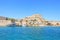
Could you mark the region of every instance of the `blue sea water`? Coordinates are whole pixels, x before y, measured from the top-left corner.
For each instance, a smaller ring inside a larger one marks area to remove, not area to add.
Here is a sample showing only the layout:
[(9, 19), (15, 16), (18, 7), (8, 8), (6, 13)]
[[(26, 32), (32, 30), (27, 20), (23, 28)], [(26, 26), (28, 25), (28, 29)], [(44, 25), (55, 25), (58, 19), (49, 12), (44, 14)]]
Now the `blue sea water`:
[(60, 40), (60, 27), (54, 27), (48, 26), (50, 27), (0, 27), (0, 40)]

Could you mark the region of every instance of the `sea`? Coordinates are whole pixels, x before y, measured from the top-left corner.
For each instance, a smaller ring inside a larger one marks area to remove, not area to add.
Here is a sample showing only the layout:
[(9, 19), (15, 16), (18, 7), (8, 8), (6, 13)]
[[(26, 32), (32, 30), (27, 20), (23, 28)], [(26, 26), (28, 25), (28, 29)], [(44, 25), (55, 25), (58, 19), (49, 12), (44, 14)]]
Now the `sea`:
[(44, 27), (46, 26), (42, 27), (10, 27), (6, 26), (8, 27), (0, 27), (0, 40), (60, 40), (60, 27), (55, 26), (51, 27), (53, 26), (48, 26)]

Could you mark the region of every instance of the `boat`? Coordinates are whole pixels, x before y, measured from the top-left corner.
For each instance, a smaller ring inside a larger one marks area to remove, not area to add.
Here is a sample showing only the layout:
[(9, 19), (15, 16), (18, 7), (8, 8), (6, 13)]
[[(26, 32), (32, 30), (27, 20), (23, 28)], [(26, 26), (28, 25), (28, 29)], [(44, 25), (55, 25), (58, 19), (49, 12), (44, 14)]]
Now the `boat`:
[(18, 26), (14, 23), (7, 25), (9, 27), (14, 27)]

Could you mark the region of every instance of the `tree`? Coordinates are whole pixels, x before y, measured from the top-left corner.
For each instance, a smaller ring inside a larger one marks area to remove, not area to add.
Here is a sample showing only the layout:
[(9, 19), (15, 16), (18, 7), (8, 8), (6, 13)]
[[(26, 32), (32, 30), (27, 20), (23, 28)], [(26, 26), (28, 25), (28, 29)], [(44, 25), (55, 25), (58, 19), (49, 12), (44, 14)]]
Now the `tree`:
[(56, 23), (56, 25), (59, 25), (59, 23)]
[(11, 22), (14, 23), (15, 23), (15, 19), (11, 19)]
[(47, 25), (51, 25), (51, 23), (47, 23)]

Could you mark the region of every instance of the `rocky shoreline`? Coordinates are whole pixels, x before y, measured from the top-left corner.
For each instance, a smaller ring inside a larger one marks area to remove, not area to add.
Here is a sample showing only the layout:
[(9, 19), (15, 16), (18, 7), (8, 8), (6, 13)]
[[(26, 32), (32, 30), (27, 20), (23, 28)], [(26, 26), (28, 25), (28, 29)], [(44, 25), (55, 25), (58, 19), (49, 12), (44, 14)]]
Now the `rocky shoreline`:
[(4, 17), (0, 16), (0, 26), (4, 26), (16, 24), (14, 25), (19, 26), (60, 26), (60, 21), (47, 21), (43, 18), (42, 17), (41, 15), (37, 14), (27, 17), (24, 18), (19, 20), (11, 18)]

